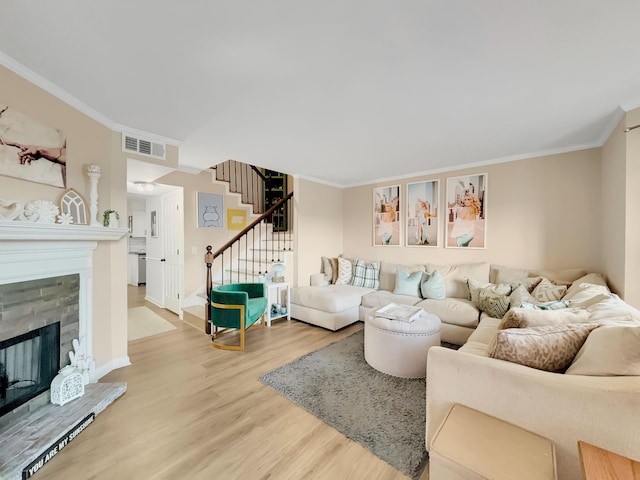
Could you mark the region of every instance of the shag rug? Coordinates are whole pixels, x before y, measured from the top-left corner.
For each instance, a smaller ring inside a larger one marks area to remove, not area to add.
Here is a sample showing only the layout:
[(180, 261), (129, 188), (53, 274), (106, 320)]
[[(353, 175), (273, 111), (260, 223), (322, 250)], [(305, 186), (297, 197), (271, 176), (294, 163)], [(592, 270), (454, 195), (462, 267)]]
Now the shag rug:
[(357, 442), (383, 460), (415, 480), (420, 477), (428, 460), (428, 454), (425, 450), (425, 380), (398, 378), (381, 373), (367, 364), (364, 358), (363, 344), (364, 332), (360, 331), (259, 377), (261, 382), (308, 411), (352, 440)]
[(136, 340), (142, 338), (162, 333), (176, 329), (176, 327), (166, 320), (161, 317), (146, 306), (141, 306), (128, 309), (128, 341)]

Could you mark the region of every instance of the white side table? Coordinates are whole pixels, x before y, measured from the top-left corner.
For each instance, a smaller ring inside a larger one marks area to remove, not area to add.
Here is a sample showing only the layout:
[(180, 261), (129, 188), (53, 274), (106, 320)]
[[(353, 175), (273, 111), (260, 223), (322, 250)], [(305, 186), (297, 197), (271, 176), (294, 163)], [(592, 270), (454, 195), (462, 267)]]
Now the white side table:
[[(285, 317), (289, 320), (291, 319), (290, 312), (291, 311), (290, 304), (290, 284), (287, 282), (280, 282), (278, 283), (268, 282), (265, 283), (267, 290), (267, 301), (268, 299), (266, 319), (267, 317), (267, 326), (271, 326), (272, 320)], [(272, 313), (272, 306), (275, 304), (279, 304), (280, 306), (284, 306), (286, 302), (286, 313)], [(282, 297), (284, 291), (286, 298), (284, 303)]]

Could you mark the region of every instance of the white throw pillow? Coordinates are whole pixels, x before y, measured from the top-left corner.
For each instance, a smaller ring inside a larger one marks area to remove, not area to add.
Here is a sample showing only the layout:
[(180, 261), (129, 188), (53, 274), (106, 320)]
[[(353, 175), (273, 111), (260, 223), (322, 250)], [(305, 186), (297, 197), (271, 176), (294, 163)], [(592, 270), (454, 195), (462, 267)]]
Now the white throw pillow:
[(352, 261), (344, 258), (338, 258), (338, 276), (335, 283), (337, 285), (350, 285), (352, 278), (352, 272), (353, 266)]
[(545, 302), (556, 301), (560, 300), (567, 291), (567, 287), (563, 285), (557, 285), (553, 284), (549, 279), (543, 278), (540, 282), (534, 289), (532, 293), (533, 297), (537, 300), (541, 302)]

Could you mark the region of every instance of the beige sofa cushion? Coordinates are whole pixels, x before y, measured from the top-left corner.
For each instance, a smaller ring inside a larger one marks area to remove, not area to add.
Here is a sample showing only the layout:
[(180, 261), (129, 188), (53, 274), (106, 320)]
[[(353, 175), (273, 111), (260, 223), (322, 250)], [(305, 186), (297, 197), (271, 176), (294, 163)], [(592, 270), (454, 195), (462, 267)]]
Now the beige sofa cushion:
[(499, 331), (494, 342), (489, 349), (489, 357), (504, 360), (542, 370), (553, 372), (560, 372), (565, 370), (570, 364), (584, 343), (590, 332), (597, 327), (597, 324), (568, 324), (525, 328), (508, 329)]
[(498, 332), (501, 320), (496, 318), (490, 317), (482, 313), (480, 322), (467, 341), (459, 350), (468, 353), (484, 356), (488, 356), (488, 350)]
[(589, 314), (586, 310), (569, 308), (557, 310), (541, 310), (516, 307), (510, 309), (504, 317), (501, 324), (501, 329), (516, 328), (521, 328), (574, 323), (589, 323)]
[(422, 299), (416, 296), (402, 295), (394, 294), (391, 292), (383, 290), (379, 290), (367, 294), (363, 296), (361, 306), (369, 308), (378, 308), (393, 303), (405, 305), (414, 305)]
[(425, 299), (415, 304), (428, 312), (438, 316), (443, 323), (471, 328), (475, 328), (478, 324), (479, 320), (479, 311), (469, 300), (454, 298), (446, 298), (442, 300)]
[(345, 285), (329, 285), (325, 286), (301, 287), (291, 289), (291, 303), (308, 307), (330, 313), (337, 313), (360, 305), (362, 296), (375, 290), (368, 288)]
[(546, 278), (556, 284), (570, 285), (576, 280), (586, 275), (589, 273), (582, 269), (563, 269), (559, 270), (533, 270), (529, 271), (529, 277), (541, 277)]
[(444, 277), (445, 281), (446, 296), (451, 298), (470, 299), (470, 293), (467, 284), (467, 279), (472, 278), (479, 281), (489, 282), (490, 263), (484, 262), (480, 263), (471, 263), (444, 265), (440, 265), (429, 263), (426, 266), (427, 273), (431, 273), (436, 269)]
[(640, 376), (640, 325), (615, 325), (613, 326), (602, 326), (592, 331), (570, 366), (565, 374), (600, 376), (620, 376), (627, 375)]
[(524, 269), (495, 265), (491, 265), (490, 276), (489, 281), (494, 284), (504, 283), (509, 284), (517, 285), (525, 282), (529, 276), (528, 270)]

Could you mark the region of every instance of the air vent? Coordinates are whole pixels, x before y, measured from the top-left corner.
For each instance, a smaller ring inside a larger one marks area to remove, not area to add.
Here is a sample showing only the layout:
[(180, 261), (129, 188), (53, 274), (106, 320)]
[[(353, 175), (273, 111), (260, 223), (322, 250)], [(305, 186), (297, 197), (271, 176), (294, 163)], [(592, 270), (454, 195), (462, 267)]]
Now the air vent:
[(156, 143), (146, 140), (123, 134), (123, 151), (135, 153), (165, 160), (165, 144)]

